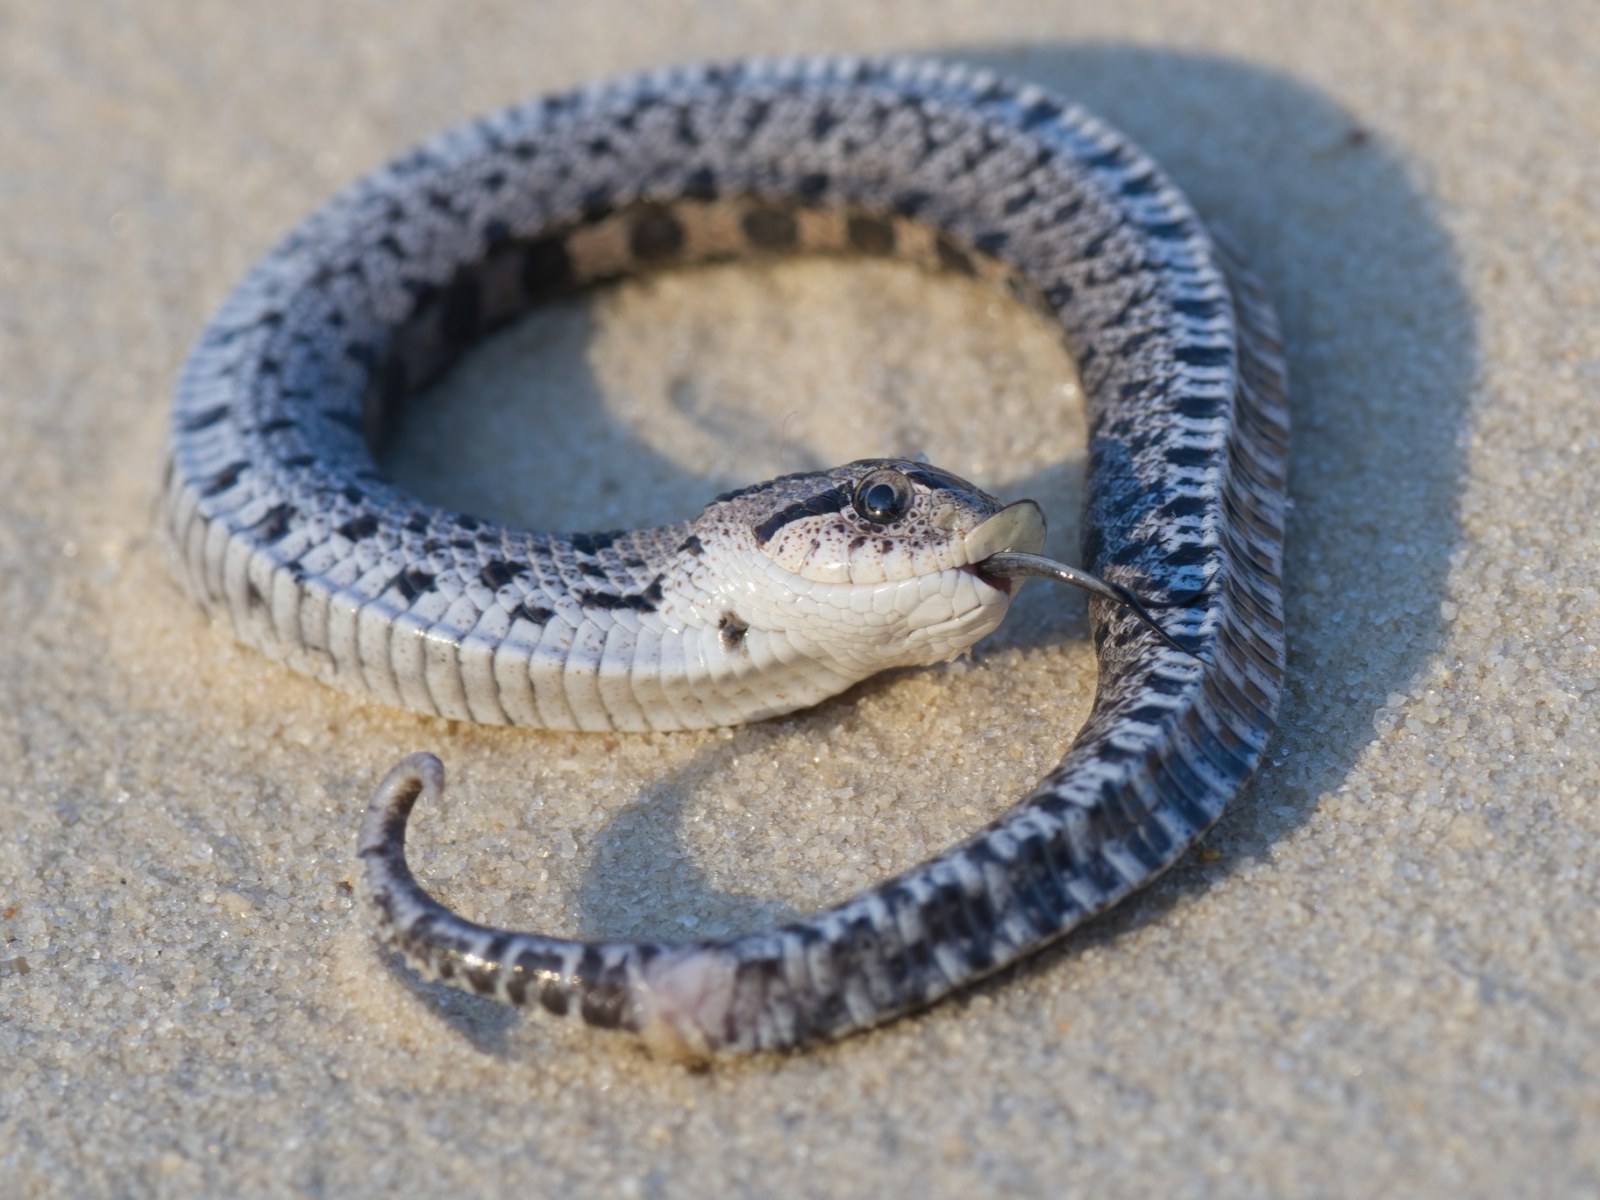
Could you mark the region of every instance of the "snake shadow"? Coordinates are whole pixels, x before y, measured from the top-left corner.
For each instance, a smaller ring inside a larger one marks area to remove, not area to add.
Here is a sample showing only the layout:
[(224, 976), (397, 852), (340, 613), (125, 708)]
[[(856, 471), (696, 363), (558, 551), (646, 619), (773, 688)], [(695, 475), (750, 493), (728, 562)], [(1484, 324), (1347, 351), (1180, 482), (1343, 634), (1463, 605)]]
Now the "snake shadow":
[(1338, 788), (1359, 757), (1380, 737), (1387, 697), (1423, 686), (1449, 631), (1442, 610), (1452, 556), (1459, 542), (1465, 437), (1478, 361), (1477, 330), (1454, 247), (1414, 166), (1361, 118), (1303, 81), (1238, 59), (1161, 48), (1090, 44), (954, 47), (945, 55), (1030, 80), (1088, 106), (1152, 153), (1209, 220), (1227, 229), (1244, 248), (1278, 306), (1289, 367), (1292, 429), (1289, 513), (1284, 576), (1289, 649), (1286, 689), (1268, 761), (1207, 838), (1208, 862), (1190, 856), (1139, 896), (1013, 971), (1041, 970), (1157, 915), (1269, 850), (1313, 816), (1318, 798)]
[[(1441, 610), (1458, 530), (1464, 434), (1477, 366), (1477, 334), (1452, 245), (1432, 200), (1403, 156), (1353, 113), (1301, 80), (1240, 60), (1168, 49), (1087, 43), (950, 47), (939, 56), (987, 66), (1083, 102), (1155, 155), (1208, 219), (1223, 225), (1244, 248), (1278, 304), (1290, 369), (1293, 430), (1285, 596), (1290, 643), (1287, 687), (1269, 760), (1209, 837), (1206, 863), (1191, 856), (1137, 897), (1010, 972), (1039, 971), (1120, 935), (1262, 855), (1312, 817), (1318, 797), (1336, 788), (1374, 739), (1387, 696), (1417, 688), (1448, 632)], [(698, 787), (727, 753), (752, 753), (773, 736), (806, 736), (806, 722), (833, 721), (863, 694), (858, 689), (811, 712), (738, 732), (726, 747), (709, 746), (610, 820), (597, 836), (578, 894), (582, 936), (698, 937), (759, 927), (794, 915), (785, 906), (719, 886), (693, 863), (682, 829)], [(570, 330), (558, 408), (577, 427), (541, 435), (562, 446), (600, 444), (627, 502), (626, 523), (640, 518), (636, 486), (650, 520), (690, 515), (709, 487), (707, 477), (668, 462), (589, 404), (599, 394), (582, 366), (583, 317)], [(1036, 587), (1025, 591), (987, 649), (1034, 649), (1086, 634), (1080, 608), (1063, 607), (1058, 590)], [(1068, 462), (1007, 486), (1007, 495), (1077, 496), (1081, 464)], [(575, 498), (570, 527), (596, 527), (607, 522), (579, 520), (587, 506), (610, 510), (605, 486)], [(428, 495), (429, 439), (424, 435), (406, 480)], [(648, 874), (672, 913), (618, 882)], [(466, 998), (458, 1018), (470, 1028), (484, 1003)], [(485, 1049), (500, 1040), (494, 1018), (485, 1016)], [(740, 482), (711, 473), (712, 488)]]
[[(1418, 686), (1449, 632), (1441, 611), (1453, 552), (1459, 540), (1464, 437), (1478, 358), (1476, 327), (1454, 248), (1412, 166), (1356, 115), (1301, 80), (1240, 60), (1173, 50), (1112, 44), (954, 47), (941, 55), (1033, 81), (1087, 105), (1154, 154), (1209, 220), (1222, 225), (1241, 243), (1278, 304), (1290, 370), (1293, 431), (1285, 584), (1289, 647), (1287, 686), (1269, 760), (1208, 837), (1206, 863), (1192, 856), (1129, 902), (1010, 971), (1035, 972), (1115, 938), (1262, 855), (1312, 817), (1318, 797), (1336, 788), (1378, 735), (1373, 727), (1389, 696)], [(631, 864), (660, 860), (700, 767), (614, 818), (601, 836), (582, 898), (595, 929), (636, 926), (608, 885)], [(766, 901), (716, 890), (680, 854), (671, 892), (720, 929), (752, 928), (793, 914)], [(1084, 633), (1081, 617), (1063, 619), (1060, 592), (1037, 586), (1019, 596), (1014, 614), (984, 647), (1032, 649)], [(1011, 495), (1075, 495), (1081, 486), (1058, 467), (1010, 485)], [(859, 688), (816, 712), (857, 701)], [(645, 923), (657, 937), (674, 931), (662, 921)]]

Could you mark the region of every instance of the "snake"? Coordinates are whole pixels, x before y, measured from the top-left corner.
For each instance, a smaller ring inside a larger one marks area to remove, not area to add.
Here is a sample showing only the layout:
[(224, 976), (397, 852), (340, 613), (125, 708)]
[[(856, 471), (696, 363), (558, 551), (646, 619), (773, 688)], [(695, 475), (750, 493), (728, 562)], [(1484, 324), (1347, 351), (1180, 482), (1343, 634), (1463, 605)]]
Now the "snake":
[[(294, 228), (245, 276), (200, 334), (175, 383), (160, 513), (185, 588), (240, 640), (299, 671), (384, 703), (455, 720), (559, 730), (671, 731), (760, 721), (816, 703), (885, 668), (948, 661), (998, 626), (1023, 577), (1048, 574), (1087, 587), (1098, 676), (1091, 712), (1055, 768), (1004, 814), (949, 849), (828, 909), (770, 928), (705, 941), (579, 941), (475, 924), (437, 902), (412, 876), (404, 854), (407, 819), (418, 801), (443, 802), (443, 765), (429, 753), (408, 756), (375, 788), (358, 848), (381, 938), (421, 975), (520, 1007), (631, 1034), (657, 1053), (690, 1061), (823, 1043), (923, 1008), (1045, 947), (1164, 873), (1210, 827), (1263, 761), (1286, 669), (1281, 577), (1288, 443), (1287, 380), (1276, 316), (1260, 281), (1147, 154), (1083, 107), (989, 70), (917, 58), (807, 57), (666, 68), (529, 100), (449, 129), (353, 183)], [(376, 456), (402, 400), (441, 376), (470, 346), (538, 304), (646, 271), (802, 253), (886, 257), (986, 281), (1049, 321), (1078, 367), (1089, 420), (1081, 572), (1040, 556), (1044, 518), (1032, 500), (1008, 504), (922, 459), (887, 456), (758, 483), (717, 496), (695, 520), (646, 529), (564, 534), (528, 531), (425, 503), (383, 475)]]

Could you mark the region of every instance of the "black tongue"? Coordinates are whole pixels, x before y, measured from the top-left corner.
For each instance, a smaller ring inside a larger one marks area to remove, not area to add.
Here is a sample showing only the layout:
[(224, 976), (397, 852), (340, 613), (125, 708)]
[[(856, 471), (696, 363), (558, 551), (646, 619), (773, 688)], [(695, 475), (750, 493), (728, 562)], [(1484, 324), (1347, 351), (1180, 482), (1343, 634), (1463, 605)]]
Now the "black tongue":
[(1053, 579), (1117, 603), (1127, 608), (1169, 646), (1198, 661), (1200, 657), (1170, 636), (1150, 614), (1145, 604), (1125, 587), (1104, 581), (1082, 570), (1040, 555), (1011, 551), (1004, 551), (990, 556), (976, 565), (982, 573), (1003, 578), (1022, 578), (1033, 577)]

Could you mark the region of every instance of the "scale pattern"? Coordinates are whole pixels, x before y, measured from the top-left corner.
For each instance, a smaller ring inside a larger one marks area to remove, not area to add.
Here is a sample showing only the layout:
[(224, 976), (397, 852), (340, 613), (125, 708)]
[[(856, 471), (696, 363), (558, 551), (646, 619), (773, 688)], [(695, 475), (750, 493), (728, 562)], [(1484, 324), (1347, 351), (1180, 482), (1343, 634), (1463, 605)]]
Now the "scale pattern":
[[(472, 926), (436, 904), (413, 883), (402, 855), (405, 816), (421, 794), (439, 795), (443, 771), (429, 755), (406, 759), (381, 786), (362, 830), (361, 849), (387, 933), (423, 970), (483, 994), (639, 1034), (660, 1050), (690, 1056), (792, 1047), (847, 1034), (925, 1005), (1042, 947), (1162, 873), (1215, 819), (1259, 764), (1277, 709), (1285, 659), (1279, 585), (1288, 433), (1284, 368), (1269, 300), (1149, 157), (1081, 108), (986, 72), (916, 60), (815, 58), (668, 70), (529, 102), (447, 132), (357, 183), (299, 226), (253, 270), (201, 336), (176, 389), (164, 510), (191, 592), (249, 643), (337, 684), (444, 717), (556, 727), (673, 727), (625, 685), (597, 686), (603, 658), (636, 646), (650, 588), (688, 528), (567, 537), (517, 531), (428, 507), (380, 478), (370, 453), (392, 399), (433, 379), (471, 342), (544, 298), (641, 270), (752, 254), (829, 252), (888, 255), (991, 278), (1056, 322), (1079, 365), (1091, 417), (1084, 565), (1156, 603), (1184, 598), (1163, 620), (1199, 658), (1172, 651), (1114, 605), (1090, 604), (1100, 675), (1093, 712), (1057, 768), (1007, 814), (947, 852), (835, 908), (785, 927), (707, 944), (581, 943)], [(701, 725), (764, 714), (756, 707), (707, 709)]]

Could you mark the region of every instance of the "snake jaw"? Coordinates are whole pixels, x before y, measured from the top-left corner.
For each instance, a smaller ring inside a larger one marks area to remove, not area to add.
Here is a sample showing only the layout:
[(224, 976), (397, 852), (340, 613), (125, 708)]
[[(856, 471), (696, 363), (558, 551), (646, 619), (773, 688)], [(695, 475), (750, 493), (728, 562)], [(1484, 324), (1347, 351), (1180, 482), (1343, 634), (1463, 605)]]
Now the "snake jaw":
[(1046, 535), (1046, 521), (1040, 506), (1030, 498), (1011, 503), (969, 532), (963, 541), (967, 562), (963, 569), (974, 575), (986, 585), (1011, 597), (1020, 585), (1020, 578), (984, 571), (984, 563), (994, 555), (1005, 552), (1039, 553), (1043, 547)]

